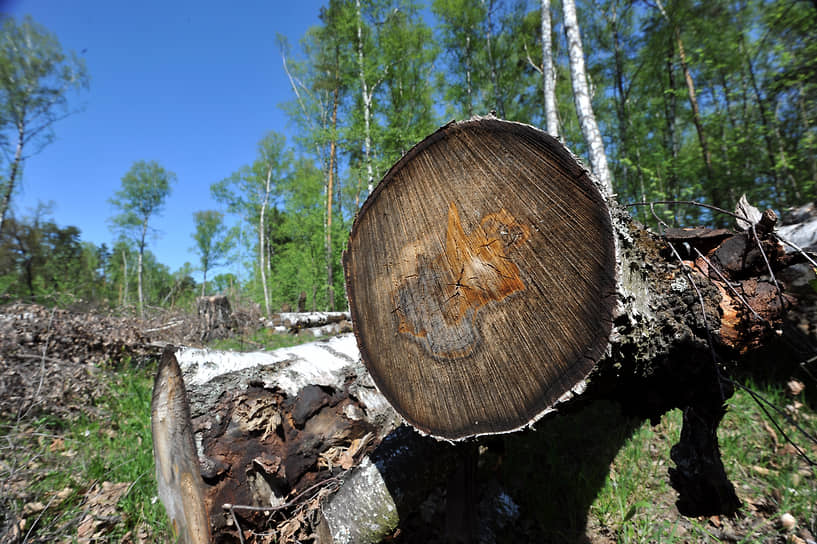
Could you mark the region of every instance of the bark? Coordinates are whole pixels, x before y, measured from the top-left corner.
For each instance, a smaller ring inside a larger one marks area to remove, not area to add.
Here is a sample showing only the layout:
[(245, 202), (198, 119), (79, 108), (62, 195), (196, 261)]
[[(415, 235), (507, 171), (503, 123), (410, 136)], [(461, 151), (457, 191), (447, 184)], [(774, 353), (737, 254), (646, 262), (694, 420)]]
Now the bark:
[(671, 160), (667, 194), (671, 199), (679, 197), (680, 191), (677, 174), (680, 145), (677, 128), (677, 101), (675, 91), (677, 87), (675, 79), (675, 73), (673, 65), (674, 53), (674, 47), (670, 41), (667, 47), (666, 64), (669, 92), (665, 94), (664, 102), (665, 106), (665, 115), (667, 126), (667, 130), (668, 146), (671, 151)]
[(337, 119), (339, 99), (339, 88), (336, 86), (333, 91), (333, 105), (331, 122), (332, 124), (332, 137), (330, 142), (329, 161), (327, 176), (327, 197), (326, 212), (327, 216), (326, 227), (326, 256), (328, 310), (335, 311), (334, 274), (334, 263), (332, 241), (332, 227), (335, 161), (336, 155), (336, 143), (335, 136), (337, 125)]
[(22, 154), (25, 141), (25, 125), (21, 123), (18, 127), (18, 137), (14, 159), (13, 159), (9, 176), (2, 199), (2, 204), (0, 204), (0, 233), (2, 235), (7, 213), (10, 206), (10, 201), (15, 185), (18, 170), (22, 160)]
[(199, 319), (200, 340), (204, 342), (215, 339), (228, 337), (233, 327), (231, 321), (232, 312), (228, 297), (221, 295), (203, 296), (197, 300), (197, 311)]
[(269, 290), (266, 273), (268, 261), (265, 254), (266, 230), (265, 217), (266, 211), (269, 201), (269, 197), (271, 189), (271, 182), (272, 164), (269, 164), (265, 184), (265, 191), (260, 212), (259, 221), (259, 266), (264, 295), (265, 315), (270, 315), (270, 299)]
[(296, 332), (301, 329), (318, 327), (335, 323), (340, 323), (344, 321), (350, 321), (351, 317), (349, 312), (303, 312), (299, 310), (299, 312), (283, 312), (273, 315), (263, 323), (268, 327), (280, 328), (281, 332)]
[(362, 16), (360, 0), (356, 0), (357, 20), (357, 45), (359, 76), (361, 84), (361, 96), (363, 108), (364, 120), (364, 159), (367, 175), (367, 188), (369, 193), (372, 192), (374, 184), (374, 177), (371, 153), (371, 125), (372, 103), (374, 88), (370, 90), (367, 81), (364, 68), (363, 37), (362, 34)]
[(123, 249), (122, 253), (123, 265), (123, 292), (122, 305), (127, 307), (128, 301), (128, 264), (126, 252)]
[(486, 0), (482, 0), (482, 4), (486, 11), (487, 23), (485, 29), (486, 49), (488, 57), (488, 61), (490, 70), (490, 75), (494, 90), (494, 96), (496, 109), (500, 117), (505, 117), (505, 113), (504, 104), (500, 90), (496, 65), (493, 52), (492, 41), (492, 22), (493, 0), (491, 0), (486, 4)]
[(542, 69), (544, 102), (545, 108), (546, 129), (549, 134), (555, 138), (559, 138), (558, 115), (556, 103), (555, 84), (555, 72), (552, 51), (552, 38), (550, 4), (550, 0), (541, 0), (540, 11), (541, 9), (541, 24), (543, 65)]
[(680, 27), (671, 20), (661, 0), (656, 0), (656, 4), (662, 16), (672, 29), (687, 89), (687, 94), (693, 116), (693, 120), (698, 138), (709, 184), (711, 188), (711, 198), (713, 206), (724, 208), (725, 204), (723, 195), (715, 180), (712, 165), (711, 154), (701, 118), (694, 82), (687, 60), (683, 42), (681, 35)]
[(145, 245), (145, 239), (147, 231), (147, 219), (145, 218), (142, 225), (142, 231), (139, 246), (139, 252), (137, 260), (137, 277), (138, 299), (138, 306), (140, 317), (144, 319), (144, 306), (143, 283), (143, 257)]
[(466, 36), (466, 45), (465, 49), (466, 53), (465, 60), (466, 92), (468, 101), (466, 110), (469, 117), (473, 116), (473, 101), (472, 78), (471, 55), (472, 51), (471, 47), (470, 36)]
[(584, 139), (587, 143), (592, 171), (603, 185), (607, 194), (613, 194), (612, 178), (608, 165), (602, 137), (593, 112), (585, 65), (585, 61), (575, 7), (574, 0), (563, 0), (563, 7), (565, 32), (567, 37), (571, 76), (575, 104)]

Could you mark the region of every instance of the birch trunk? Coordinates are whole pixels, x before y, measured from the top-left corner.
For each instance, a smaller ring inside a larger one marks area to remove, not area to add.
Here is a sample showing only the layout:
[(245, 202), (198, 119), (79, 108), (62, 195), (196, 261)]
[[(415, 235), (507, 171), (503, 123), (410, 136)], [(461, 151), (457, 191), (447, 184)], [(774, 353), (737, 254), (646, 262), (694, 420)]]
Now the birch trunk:
[(270, 309), (270, 301), (269, 290), (266, 277), (267, 261), (265, 250), (266, 230), (265, 219), (265, 215), (268, 204), (271, 185), (271, 179), (272, 165), (270, 164), (268, 168), (265, 185), (265, 191), (260, 212), (259, 225), (259, 266), (263, 288), (265, 308), (265, 315), (269, 316), (271, 312)]
[(497, 70), (492, 48), (492, 22), (493, 0), (491, 0), (486, 4), (486, 0), (481, 1), (486, 10), (487, 21), (485, 30), (486, 44), (486, 48), (490, 70), (490, 74), (494, 92), (495, 106), (500, 117), (505, 118), (505, 113), (504, 104), (498, 80)]
[(329, 311), (335, 311), (334, 277), (333, 265), (332, 230), (333, 206), (335, 162), (336, 148), (335, 133), (337, 126), (337, 119), (339, 96), (339, 90), (336, 86), (333, 91), (332, 132), (330, 143), (329, 162), (327, 175), (326, 232), (326, 255), (327, 289), (328, 307)]
[(574, 96), (574, 100), (583, 135), (588, 145), (591, 167), (593, 172), (604, 187), (608, 195), (613, 194), (612, 181), (602, 138), (593, 112), (586, 72), (585, 61), (575, 7), (574, 0), (563, 0), (563, 7), (565, 31), (568, 43), (571, 76)]
[(147, 219), (144, 219), (141, 238), (139, 246), (139, 251), (137, 265), (138, 305), (140, 317), (144, 319), (144, 309), (143, 286), (143, 256), (145, 244), (145, 240), (147, 229)]
[(362, 14), (360, 0), (356, 0), (357, 20), (357, 45), (359, 74), (361, 85), (361, 95), (363, 107), (364, 121), (364, 157), (367, 175), (367, 188), (369, 193), (373, 192), (374, 182), (374, 176), (371, 155), (371, 115), (373, 92), (374, 88), (370, 91), (367, 82), (364, 67), (363, 38), (362, 33)]
[(550, 0), (541, 0), (541, 26), (543, 61), (543, 67), (542, 71), (546, 126), (546, 131), (555, 138), (559, 138), (558, 115), (556, 103), (555, 84), (555, 74), (552, 51), (552, 35), (550, 5)]
[(128, 262), (126, 253), (123, 249), (122, 253), (123, 265), (123, 292), (122, 305), (127, 307), (128, 301), (128, 289), (129, 285), (128, 274)]

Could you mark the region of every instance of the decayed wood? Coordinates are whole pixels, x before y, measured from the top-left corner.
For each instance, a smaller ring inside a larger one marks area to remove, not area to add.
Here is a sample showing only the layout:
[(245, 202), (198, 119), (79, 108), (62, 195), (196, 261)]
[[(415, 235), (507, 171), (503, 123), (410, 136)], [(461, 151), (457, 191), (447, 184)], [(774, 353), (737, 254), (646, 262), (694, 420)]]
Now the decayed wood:
[(607, 347), (615, 300), (615, 260), (614, 239), (609, 210), (590, 176), (558, 141), (533, 127), (489, 118), (449, 124), (416, 146), (389, 171), (356, 217), (344, 259), (350, 307), (363, 358), (380, 390), (406, 419), (423, 432), (449, 439), (512, 431), (534, 421), (587, 375)]

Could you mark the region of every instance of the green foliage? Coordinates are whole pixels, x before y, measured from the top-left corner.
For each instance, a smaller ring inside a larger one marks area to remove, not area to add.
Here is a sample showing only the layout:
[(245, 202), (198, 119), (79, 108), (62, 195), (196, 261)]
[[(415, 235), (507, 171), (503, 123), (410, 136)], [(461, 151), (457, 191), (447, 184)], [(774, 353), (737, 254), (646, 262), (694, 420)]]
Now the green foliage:
[(145, 300), (143, 282), (144, 259), (149, 220), (160, 212), (176, 178), (175, 174), (166, 170), (156, 161), (136, 161), (122, 179), (122, 187), (110, 201), (121, 212), (111, 218), (111, 227), (125, 236), (130, 236), (137, 244), (138, 251), (137, 268), (138, 302), (140, 315), (143, 316)]
[(71, 113), (68, 105), (68, 97), (71, 92), (87, 87), (88, 78), (84, 62), (73, 52), (64, 52), (56, 37), (46, 29), (28, 17), (19, 22), (11, 17), (3, 17), (0, 26), (0, 148), (7, 159), (9, 170), (0, 174), (0, 232), (2, 232), (12, 196), (22, 163), (26, 158), (38, 152), (53, 140), (52, 124)]
[(41, 204), (30, 217), (19, 219), (12, 217), (8, 218), (0, 243), (0, 293), (7, 296), (63, 305), (82, 301), (96, 301), (101, 298), (104, 287), (104, 280), (101, 272), (105, 249), (80, 240), (80, 230), (72, 226), (60, 227), (50, 217), (50, 207)]
[(231, 242), (228, 231), (223, 222), (223, 213), (212, 210), (194, 212), (194, 222), (196, 229), (193, 235), (196, 245), (193, 250), (199, 254), (201, 269), (204, 275), (202, 285), (202, 296), (206, 293), (207, 272), (214, 267), (221, 266), (229, 251), (229, 247)]
[(176, 179), (175, 174), (166, 170), (156, 161), (140, 161), (135, 162), (121, 180), (122, 186), (109, 201), (121, 211), (110, 220), (113, 228), (130, 236), (140, 244), (140, 249), (144, 249), (145, 235), (148, 228), (148, 222), (151, 217), (160, 213)]

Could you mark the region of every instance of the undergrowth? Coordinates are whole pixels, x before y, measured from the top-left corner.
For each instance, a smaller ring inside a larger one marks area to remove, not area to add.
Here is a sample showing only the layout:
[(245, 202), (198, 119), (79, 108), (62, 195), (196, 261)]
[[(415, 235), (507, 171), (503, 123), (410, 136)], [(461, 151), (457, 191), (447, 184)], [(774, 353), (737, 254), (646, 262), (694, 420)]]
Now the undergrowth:
[(0, 429), (5, 438), (0, 453), (0, 488), (9, 521), (4, 542), (58, 542), (101, 541), (168, 542), (167, 518), (157, 497), (150, 423), (150, 404), (155, 364), (140, 368), (126, 367), (115, 371), (107, 371), (106, 391), (94, 406), (86, 407), (76, 416), (44, 415), (30, 422), (0, 420)]
[[(584, 410), (584, 419), (555, 418), (556, 426), (542, 425), (542, 444), (529, 452), (508, 451), (505, 463), (531, 468), (530, 462), (539, 462), (542, 474), (530, 474), (527, 507), (543, 527), (552, 527), (552, 542), (633, 543), (732, 542), (800, 542), (817, 532), (817, 474), (769, 421), (748, 393), (738, 390), (728, 403), (728, 410), (718, 432), (725, 468), (745, 507), (734, 517), (686, 518), (679, 515), (674, 505), (677, 496), (668, 483), (667, 469), (672, 465), (669, 452), (680, 436), (681, 416), (677, 410), (666, 415), (658, 425), (641, 424), (607, 412), (617, 411), (616, 405), (600, 405)], [(164, 509), (157, 499), (150, 426), (150, 400), (155, 363), (146, 367), (99, 370), (106, 373), (106, 389), (95, 404), (72, 416), (44, 415), (27, 422), (0, 418), (0, 542), (166, 542), (170, 534)], [(751, 385), (811, 434), (817, 436), (817, 418), (813, 405), (787, 393), (785, 385), (765, 383)], [(611, 447), (594, 443), (594, 423), (624, 428)], [(787, 435), (795, 437), (808, 456), (817, 459), (817, 446), (802, 438), (791, 423), (781, 416), (775, 418)], [(120, 484), (109, 511), (94, 503), (94, 496), (103, 496), (116, 484)], [(587, 455), (613, 459), (594, 472), (588, 469)], [(573, 455), (562, 459), (548, 446), (558, 439)], [(780, 524), (783, 513), (791, 513), (797, 526), (788, 531)], [(586, 499), (575, 488), (587, 486)], [(568, 473), (561, 481), (552, 475)], [(564, 491), (574, 497), (566, 502)]]

